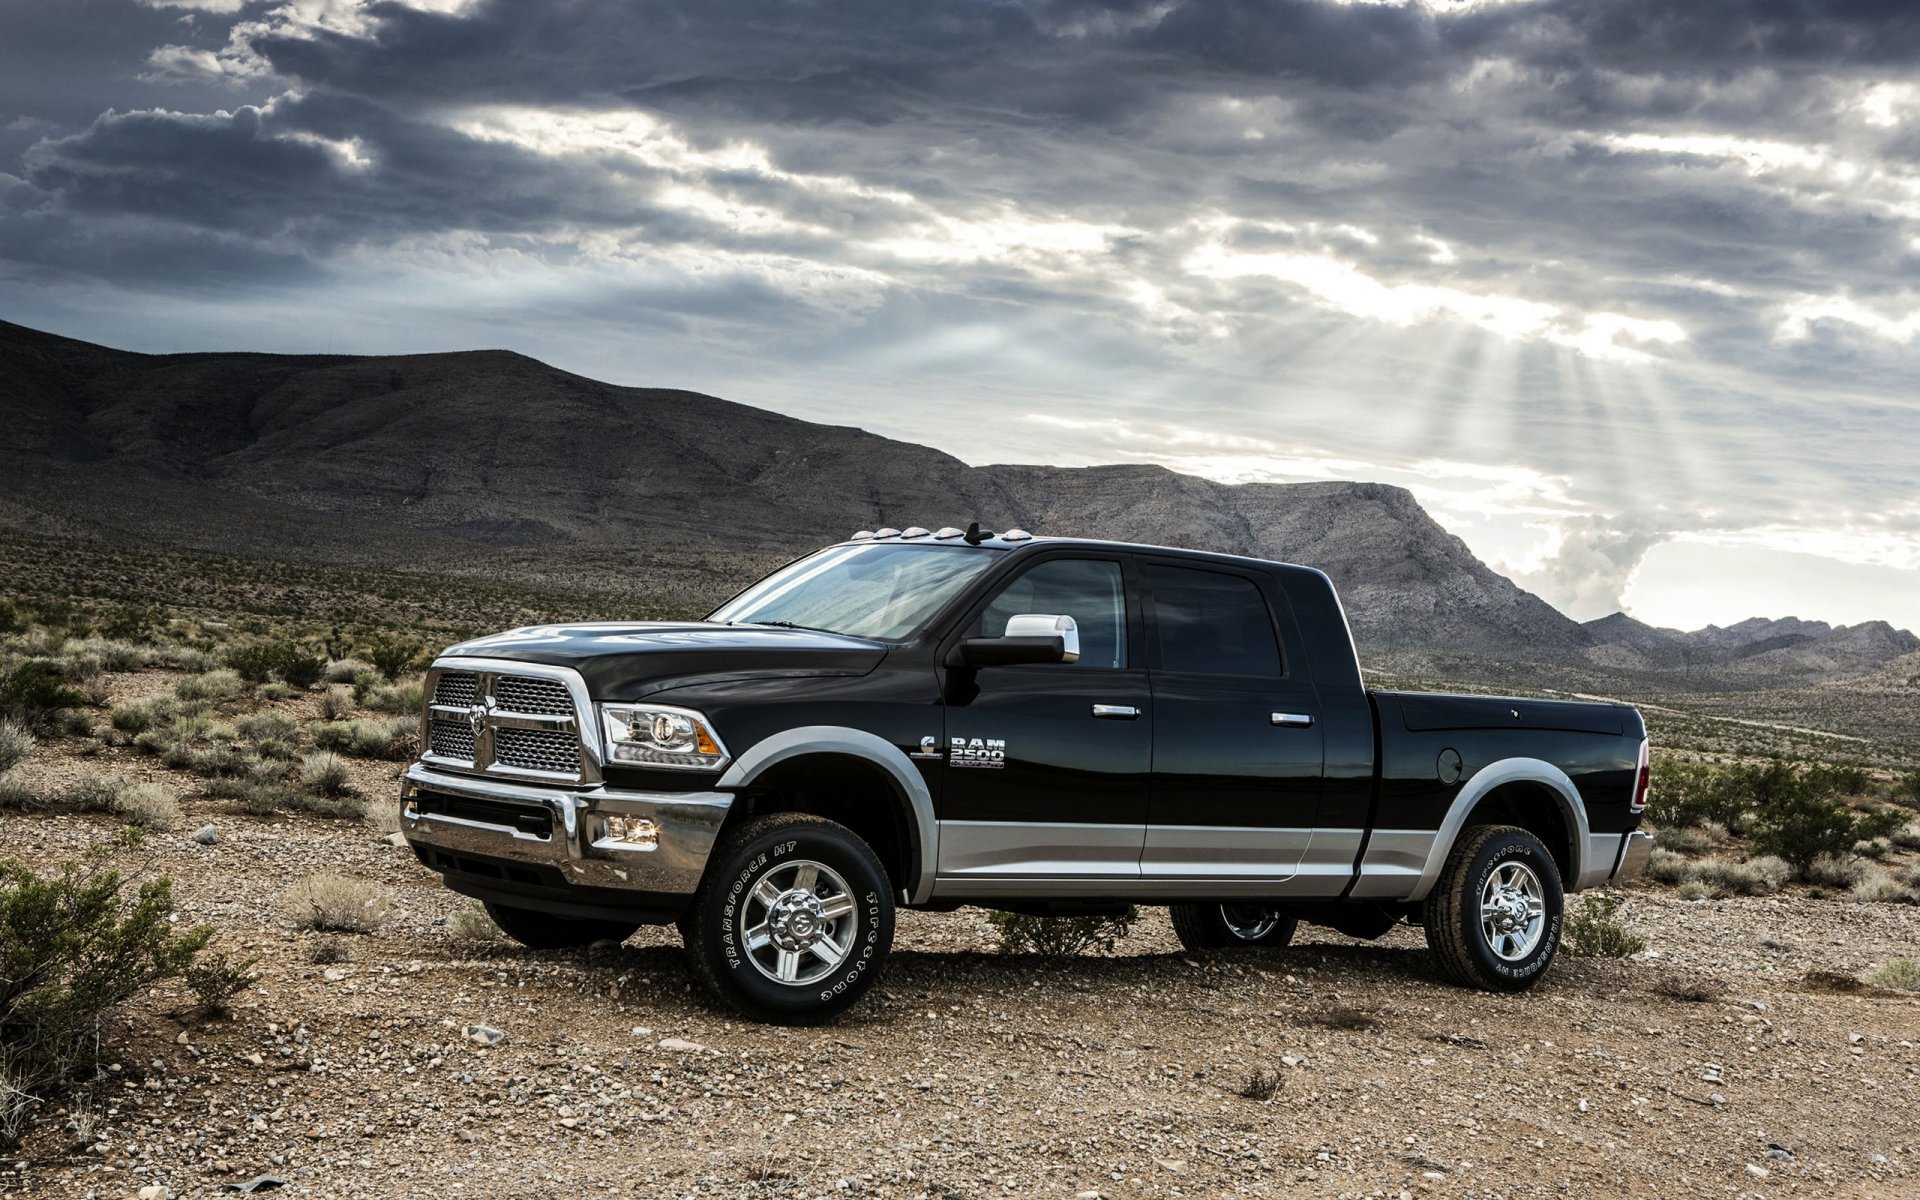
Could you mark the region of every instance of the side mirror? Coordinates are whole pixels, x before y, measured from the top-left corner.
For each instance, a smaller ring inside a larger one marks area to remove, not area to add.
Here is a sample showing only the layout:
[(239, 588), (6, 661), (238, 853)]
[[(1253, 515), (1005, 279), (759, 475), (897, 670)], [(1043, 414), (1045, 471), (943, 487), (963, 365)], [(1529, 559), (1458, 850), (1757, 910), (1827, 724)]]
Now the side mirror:
[(963, 639), (948, 656), (947, 665), (954, 667), (979, 667), (1077, 662), (1080, 652), (1077, 624), (1071, 616), (1048, 614), (1019, 614), (1010, 618), (1003, 636), (995, 638), (981, 637)]

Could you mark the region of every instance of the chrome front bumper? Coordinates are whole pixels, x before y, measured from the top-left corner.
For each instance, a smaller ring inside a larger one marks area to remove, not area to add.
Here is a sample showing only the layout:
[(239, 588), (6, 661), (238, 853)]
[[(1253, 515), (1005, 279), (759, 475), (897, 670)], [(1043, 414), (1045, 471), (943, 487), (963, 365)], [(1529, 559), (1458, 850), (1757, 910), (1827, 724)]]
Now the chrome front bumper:
[[(473, 889), (490, 877), (522, 889), (543, 887), (562, 902), (568, 888), (600, 889), (600, 895), (631, 893), (636, 904), (647, 905), (647, 898), (690, 897), (697, 888), (711, 850), (734, 797), (722, 792), (654, 793), (618, 790), (597, 785), (579, 788), (533, 786), (440, 771), (415, 762), (402, 780), (401, 832), (429, 865), (457, 875)], [(642, 818), (654, 822), (654, 837), (636, 842), (609, 837), (607, 818)], [(450, 862), (465, 864), (451, 871), (441, 864)]]
[(1615, 885), (1624, 883), (1642, 874), (1650, 858), (1655, 842), (1654, 835), (1650, 832), (1636, 831), (1627, 835), (1623, 842), (1619, 859), (1609, 881)]

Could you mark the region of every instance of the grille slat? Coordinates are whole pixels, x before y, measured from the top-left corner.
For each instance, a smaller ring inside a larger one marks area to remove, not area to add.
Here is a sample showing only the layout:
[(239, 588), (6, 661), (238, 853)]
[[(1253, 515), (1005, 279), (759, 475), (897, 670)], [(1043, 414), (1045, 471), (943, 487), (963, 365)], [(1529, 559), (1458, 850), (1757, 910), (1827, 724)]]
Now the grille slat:
[(434, 719), (429, 725), (429, 747), (432, 754), (443, 757), (464, 760), (471, 763), (475, 752), (475, 738), (469, 722)]
[(467, 672), (447, 672), (438, 677), (432, 703), (464, 707), (474, 705), (478, 694), (478, 676)]
[(577, 775), (580, 768), (578, 738), (572, 733), (558, 731), (502, 728), (494, 730), (495, 758), (502, 765), (525, 769)]
[(501, 676), (494, 682), (493, 697), (502, 710), (519, 713), (555, 715), (573, 715), (574, 709), (572, 699), (566, 687), (557, 680), (514, 676)]

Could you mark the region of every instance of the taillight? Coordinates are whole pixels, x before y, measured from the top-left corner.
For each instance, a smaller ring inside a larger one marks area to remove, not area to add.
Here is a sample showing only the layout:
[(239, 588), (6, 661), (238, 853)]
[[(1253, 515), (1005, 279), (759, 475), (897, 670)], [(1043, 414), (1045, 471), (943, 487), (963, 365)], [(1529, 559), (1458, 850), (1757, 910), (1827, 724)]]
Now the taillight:
[(1642, 812), (1648, 804), (1650, 789), (1650, 742), (1644, 738), (1639, 749), (1636, 783), (1630, 808), (1631, 812), (1637, 814)]

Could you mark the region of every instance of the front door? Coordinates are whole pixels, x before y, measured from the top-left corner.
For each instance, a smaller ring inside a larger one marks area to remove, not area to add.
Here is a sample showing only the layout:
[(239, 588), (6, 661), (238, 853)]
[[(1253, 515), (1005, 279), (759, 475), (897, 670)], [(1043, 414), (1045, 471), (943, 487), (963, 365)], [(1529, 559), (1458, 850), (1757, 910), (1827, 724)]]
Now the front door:
[[(1284, 653), (1282, 631), (1291, 632), (1291, 617), (1278, 590), (1262, 575), (1229, 568), (1148, 560), (1139, 565), (1149, 599), (1147, 630), (1155, 714), (1154, 773), (1142, 872), (1147, 879), (1235, 882), (1222, 895), (1253, 894), (1266, 884), (1280, 885), (1300, 873), (1313, 841), (1324, 770), (1320, 702), (1297, 656)], [(1340, 864), (1342, 881), (1351, 872), (1352, 846)], [(1299, 890), (1276, 886), (1275, 896)]]
[(1079, 627), (1080, 654), (1078, 662), (948, 670), (945, 756), (938, 871), (943, 895), (1082, 893), (1085, 880), (1137, 880), (1145, 832), (1154, 717), (1147, 672), (1137, 661), (1139, 632), (1124, 557), (1092, 554), (1040, 559), (1005, 584), (970, 618), (960, 636), (1002, 636), (1009, 617), (1022, 614), (1068, 615)]

